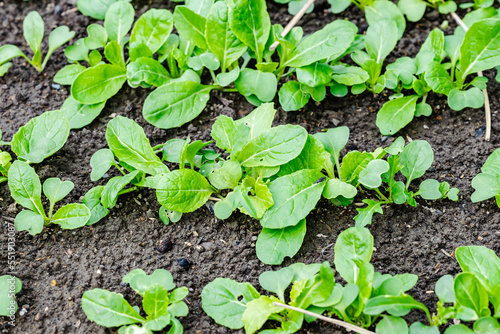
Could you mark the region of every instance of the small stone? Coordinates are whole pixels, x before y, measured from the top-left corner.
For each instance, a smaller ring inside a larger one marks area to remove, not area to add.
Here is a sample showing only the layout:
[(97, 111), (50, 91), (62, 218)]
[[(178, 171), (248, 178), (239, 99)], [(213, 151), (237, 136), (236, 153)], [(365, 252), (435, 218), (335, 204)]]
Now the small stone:
[(52, 286), (56, 286), (57, 285), (57, 281), (56, 280), (52, 280), (51, 285)]
[(164, 253), (168, 251), (172, 250), (173, 246), (173, 245), (170, 239), (166, 238), (157, 248), (157, 249), (160, 253)]
[(332, 123), (334, 126), (338, 126), (339, 123), (340, 125), (340, 120), (339, 120), (335, 118), (332, 119)]
[(60, 90), (61, 89), (61, 85), (59, 84), (52, 84), (52, 86), (51, 84), (52, 88), (57, 89), (55, 90)]
[(60, 5), (56, 5), (54, 9), (54, 14), (56, 15), (60, 14), (62, 10)]
[(251, 241), (257, 241), (258, 237), (256, 236), (252, 236), (251, 239)]
[(191, 265), (191, 264), (188, 260), (184, 258), (181, 258), (177, 260), (177, 262), (182, 268), (186, 270), (190, 269)]
[(127, 287), (129, 284), (125, 282), (122, 282), (119, 284), (123, 287)]

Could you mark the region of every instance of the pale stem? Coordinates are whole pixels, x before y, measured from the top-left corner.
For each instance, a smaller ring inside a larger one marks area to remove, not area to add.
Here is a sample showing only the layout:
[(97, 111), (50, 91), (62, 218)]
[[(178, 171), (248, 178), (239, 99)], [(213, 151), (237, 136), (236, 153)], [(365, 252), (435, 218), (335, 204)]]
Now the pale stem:
[[(489, 142), (491, 135), (491, 110), (489, 101), (489, 97), (486, 89), (482, 90), (485, 100), (485, 115), (486, 125), (485, 140)], [(454, 12), (452, 12), (451, 15), (456, 22), (460, 26), (466, 31), (468, 31), (468, 27), (467, 26), (458, 15)], [(482, 71), (477, 72), (477, 73), (479, 77), (483, 77)]]
[(321, 320), (337, 325), (356, 332), (360, 334), (375, 334), (374, 332), (370, 331), (358, 326), (353, 325), (343, 321), (323, 316), (312, 312), (295, 307), (280, 303), (276, 302), (272, 302), (274, 306), (282, 307), (287, 309), (303, 313), (304, 314), (315, 317)]
[[(282, 32), (280, 36), (285, 37), (298, 22), (303, 16), (311, 5), (313, 4), (315, 0), (308, 0), (299, 11), (286, 26)], [(278, 46), (279, 45), (279, 41), (275, 41), (270, 47), (269, 51), (274, 51)]]

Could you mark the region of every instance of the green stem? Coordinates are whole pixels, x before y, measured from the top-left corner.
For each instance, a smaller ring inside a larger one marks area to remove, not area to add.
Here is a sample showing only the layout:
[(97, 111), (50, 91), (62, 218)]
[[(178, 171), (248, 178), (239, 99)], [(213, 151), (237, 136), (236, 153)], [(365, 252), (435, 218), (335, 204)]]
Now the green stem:
[(116, 162), (112, 162), (112, 165), (116, 167), (122, 174), (123, 175), (125, 176), (126, 174), (122, 169), (120, 165), (119, 166)]
[(162, 143), (164, 144), (160, 144), (153, 147), (153, 149), (155, 152), (156, 154), (156, 151), (162, 149), (164, 145), (165, 147), (166, 143)]
[(376, 193), (378, 194), (380, 198), (387, 202), (389, 202), (389, 199), (383, 194), (381, 192), (378, 188), (375, 188)]
[(231, 92), (237, 92), (239, 91), (235, 88), (225, 88), (227, 89), (223, 89), (220, 91), (228, 93)]
[(118, 196), (128, 193), (138, 190), (139, 188), (138, 186), (134, 186), (132, 187), (127, 189), (121, 190), (118, 194)]
[(213, 70), (209, 70), (210, 73), (213, 81), (215, 83), (213, 84), (217, 84), (218, 83), (216, 77), (216, 76)]

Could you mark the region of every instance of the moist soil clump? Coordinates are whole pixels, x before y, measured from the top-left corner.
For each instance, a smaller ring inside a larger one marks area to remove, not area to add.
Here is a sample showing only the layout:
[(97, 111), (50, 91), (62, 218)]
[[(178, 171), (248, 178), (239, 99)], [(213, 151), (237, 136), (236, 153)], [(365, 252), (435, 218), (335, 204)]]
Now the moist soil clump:
[[(183, 216), (180, 222), (166, 226), (158, 218), (159, 205), (153, 191), (144, 190), (122, 196), (107, 218), (94, 225), (74, 230), (63, 230), (51, 227), (34, 237), (25, 232), (16, 234), (17, 276), (23, 281), (23, 290), (18, 296), (18, 304), (27, 311), (16, 315), (16, 327), (8, 328), (4, 322), (2, 330), (12, 333), (116, 333), (87, 320), (81, 308), (81, 295), (87, 290), (98, 287), (123, 294), (135, 306), (141, 301), (121, 280), (131, 269), (142, 268), (149, 274), (160, 267), (169, 270), (178, 286), (187, 286), (190, 292), (186, 300), (190, 310), (189, 316), (180, 319), (186, 333), (240, 333), (215, 324), (202, 310), (200, 295), (204, 286), (219, 276), (249, 282), (259, 289), (258, 277), (263, 271), (281, 268), (262, 264), (255, 255), (255, 242), (260, 230), (260, 223), (236, 212), (226, 221), (217, 220), (207, 207)], [(500, 254), (500, 214), (493, 200), (478, 204), (470, 203), (471, 182), (490, 153), (500, 145), (499, 106), (499, 86), (493, 79), (494, 73), (485, 73), (490, 78), (489, 91), (493, 114), (492, 141), (484, 142), (484, 111), (478, 110), (451, 111), (442, 97), (429, 96), (428, 102), (433, 108), (432, 116), (417, 118), (398, 134), (407, 140), (426, 139), (434, 149), (435, 161), (424, 177), (445, 181), (460, 189), (459, 202), (419, 200), (418, 207), (398, 206), (384, 207), (384, 215), (375, 215), (370, 229), (376, 243), (372, 262), (378, 272), (394, 274), (411, 273), (419, 276), (418, 284), (408, 293), (434, 310), (437, 298), (432, 292), (439, 276), (459, 273), (459, 267), (452, 253), (461, 245), (485, 245)], [(196, 119), (180, 128), (167, 131), (152, 127), (140, 114), (149, 89), (132, 89), (126, 86), (109, 101), (98, 119), (84, 129), (72, 131), (66, 144), (59, 152), (35, 167), (42, 181), (52, 176), (75, 182), (75, 188), (63, 202), (79, 202), (90, 188), (107, 180), (90, 181), (90, 158), (96, 150), (106, 147), (105, 132), (107, 122), (117, 115), (128, 117), (141, 124), (153, 146), (177, 137), (208, 141), (212, 124), (219, 114), (241, 119), (254, 108), (239, 95), (213, 93), (205, 111)], [(22, 59), (15, 59), (9, 72), (0, 79), (0, 124), (5, 140), (10, 140), (19, 127), (45, 111), (59, 109), (69, 93), (68, 88), (53, 84), (52, 78), (67, 62), (61, 47), (53, 55), (44, 72), (40, 74)], [(320, 104), (310, 103), (300, 111), (287, 113), (278, 108), (275, 124), (299, 124), (312, 133), (336, 126), (349, 126), (351, 136), (343, 155), (350, 150), (370, 150), (391, 144), (394, 138), (381, 136), (375, 124), (376, 113), (389, 97), (384, 93), (374, 96), (368, 93), (337, 98), (330, 95)], [(46, 36), (55, 26), (66, 25), (77, 33), (74, 40), (86, 36), (86, 26), (95, 21), (75, 11), (75, 1), (0, 1), (0, 44), (13, 44), (30, 54), (22, 35), (22, 20), (31, 10), (37, 10), (45, 20)], [(293, 259), (287, 259), (282, 266), (298, 262), (310, 263), (328, 261), (333, 264), (333, 246), (339, 233), (354, 224), (355, 205), (342, 209), (323, 199), (307, 219), (307, 234), (301, 249)], [(406, 55), (414, 57), (430, 31), (449, 18), (428, 10), (424, 19), (417, 23), (408, 23), (405, 34), (387, 61)], [(362, 30), (367, 28), (363, 13), (353, 6), (339, 15), (332, 14), (326, 1), (319, 1), (314, 11), (300, 22), (306, 33), (312, 33), (333, 20), (348, 18)], [(21, 209), (10, 197), (7, 185), (0, 184), (0, 209), (2, 217), (0, 227), (0, 275), (7, 272), (7, 226)], [(301, 333), (347, 333), (337, 327), (318, 321), (305, 325)], [(268, 5), (273, 23), (286, 24), (291, 17), (283, 6), (270, 1)], [(173, 4), (156, 1), (133, 1), (137, 17), (150, 8), (173, 8)], [(406, 320), (426, 323), (425, 314), (413, 310)], [(444, 33), (451, 34), (454, 28), (451, 24)]]

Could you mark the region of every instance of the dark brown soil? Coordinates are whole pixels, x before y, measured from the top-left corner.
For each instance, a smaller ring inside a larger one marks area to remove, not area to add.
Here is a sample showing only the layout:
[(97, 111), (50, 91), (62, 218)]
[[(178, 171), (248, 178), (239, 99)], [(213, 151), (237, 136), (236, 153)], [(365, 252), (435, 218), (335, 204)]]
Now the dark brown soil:
[[(84, 291), (98, 287), (121, 293), (136, 305), (140, 301), (129, 288), (120, 285), (121, 279), (130, 269), (143, 268), (150, 274), (159, 267), (171, 271), (177, 284), (189, 288), (189, 315), (181, 320), (187, 333), (243, 333), (217, 326), (201, 309), (200, 296), (203, 287), (217, 277), (227, 277), (240, 281), (248, 281), (258, 287), (258, 277), (262, 271), (279, 268), (264, 265), (256, 257), (254, 243), (260, 230), (258, 222), (236, 213), (226, 221), (216, 220), (206, 207), (184, 216), (179, 223), (166, 226), (159, 221), (155, 192), (145, 190), (138, 193), (122, 196), (110, 215), (98, 224), (73, 231), (47, 227), (39, 236), (32, 237), (25, 232), (17, 234), (17, 270), (24, 287), (18, 298), (19, 305), (28, 308), (25, 315), (17, 315), (15, 328), (6, 329), (12, 333), (114, 333), (87, 320), (79, 304)], [(489, 90), (493, 113), (493, 135), (490, 143), (483, 140), (484, 111), (480, 110), (451, 111), (444, 98), (430, 97), (429, 102), (434, 108), (434, 115), (417, 119), (400, 133), (406, 138), (428, 140), (434, 149), (436, 162), (424, 177), (446, 181), (461, 190), (459, 202), (419, 200), (417, 208), (398, 206), (384, 208), (384, 215), (376, 215), (370, 229), (375, 238), (374, 267), (381, 273), (415, 273), (421, 278), (410, 294), (432, 308), (438, 299), (431, 292), (438, 278), (445, 274), (456, 274), (459, 270), (456, 260), (448, 255), (458, 246), (474, 244), (487, 246), (499, 253), (500, 214), (493, 200), (478, 205), (470, 202), (471, 182), (490, 153), (499, 146), (500, 128), (498, 118), (500, 85), (490, 79)], [(213, 120), (222, 113), (239, 119), (253, 108), (237, 94), (213, 95), (206, 110), (195, 120), (179, 129), (166, 131), (154, 128), (142, 119), (141, 108), (149, 90), (125, 88), (111, 100), (99, 118), (83, 130), (73, 131), (62, 150), (36, 167), (42, 180), (55, 176), (73, 181), (76, 185), (68, 201), (78, 201), (96, 183), (90, 182), (90, 158), (95, 151), (106, 146), (104, 134), (107, 122), (117, 114), (131, 118), (143, 126), (153, 146), (175, 137), (208, 140)], [(67, 87), (52, 86), (55, 73), (67, 63), (61, 48), (53, 56), (44, 73), (40, 74), (22, 60), (14, 60), (14, 66), (0, 81), (0, 126), (7, 140), (31, 118), (49, 110), (58, 109), (68, 94)], [(287, 113), (279, 109), (276, 124), (289, 123), (302, 125), (311, 133), (337, 125), (346, 125), (352, 130), (348, 150), (372, 150), (393, 141), (382, 137), (375, 125), (376, 112), (388, 98), (385, 94), (374, 96), (366, 94), (338, 99), (330, 96), (318, 106), (311, 102), (302, 111)], [(32, 10), (39, 10), (46, 23), (46, 29), (65, 24), (77, 33), (76, 38), (86, 36), (85, 27), (93, 21), (74, 11), (75, 0), (27, 1), (0, 1), (0, 45), (12, 43), (29, 53), (22, 36), (22, 19)], [(333, 261), (333, 245), (340, 231), (354, 225), (355, 205), (346, 209), (332, 206), (325, 200), (308, 216), (308, 230), (303, 246), (298, 255), (282, 264)], [(405, 34), (393, 56), (414, 56), (430, 30), (449, 18), (428, 11), (424, 19), (418, 24), (409, 23)], [(326, 1), (320, 1), (314, 12), (302, 21), (307, 34), (335, 19), (347, 17), (362, 29), (366, 24), (362, 12), (354, 8), (340, 15), (328, 14)], [(1, 229), (0, 274), (7, 273), (7, 222), (21, 210), (10, 197), (6, 183), (0, 186)], [(344, 333), (336, 328), (320, 322), (305, 326), (303, 333)], [(273, 22), (286, 23), (289, 18), (285, 7), (269, 2)], [(149, 8), (173, 7), (153, 0), (133, 2), (139, 15)], [(174, 243), (173, 250), (162, 254), (155, 248), (168, 237)], [(193, 264), (191, 269), (185, 271), (175, 261), (183, 257)], [(413, 310), (408, 320), (426, 322), (423, 314)]]

